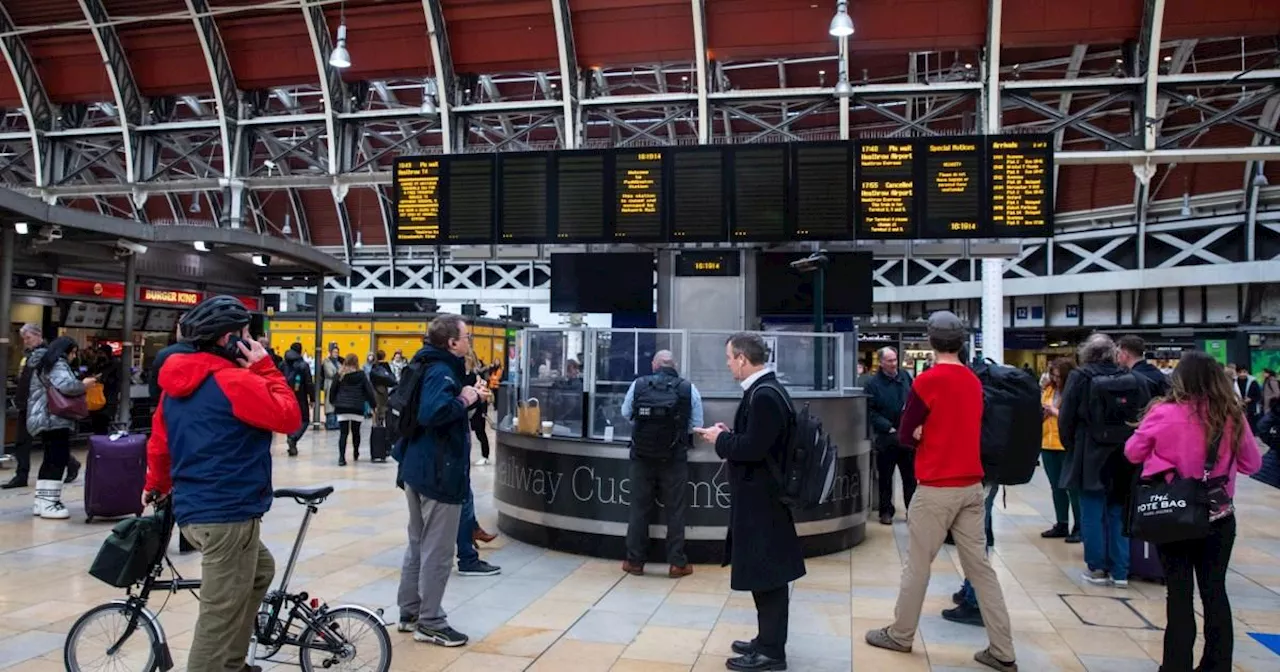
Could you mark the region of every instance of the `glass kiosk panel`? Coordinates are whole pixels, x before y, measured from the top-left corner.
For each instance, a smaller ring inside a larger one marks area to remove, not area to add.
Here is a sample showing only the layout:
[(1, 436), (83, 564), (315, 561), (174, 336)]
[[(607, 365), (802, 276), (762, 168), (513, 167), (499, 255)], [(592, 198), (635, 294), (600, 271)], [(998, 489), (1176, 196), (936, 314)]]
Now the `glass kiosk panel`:
[(611, 426), (613, 441), (629, 442), (632, 427), (630, 419), (622, 415), (621, 408), (627, 392), (633, 382), (638, 378), (652, 373), (652, 362), (656, 353), (662, 350), (671, 350), (678, 371), (684, 376), (684, 332), (672, 330), (630, 329), (599, 329), (594, 331), (593, 380), (591, 400), (591, 417), (590, 438), (605, 439)]
[(585, 389), (583, 363), (585, 359), (586, 330), (579, 328), (565, 329), (528, 329), (524, 331), (525, 342), (524, 357), (528, 367), (526, 375), (522, 377), (522, 400), (537, 399), (543, 423), (551, 422), (553, 436), (583, 437), (584, 419), (584, 393)]

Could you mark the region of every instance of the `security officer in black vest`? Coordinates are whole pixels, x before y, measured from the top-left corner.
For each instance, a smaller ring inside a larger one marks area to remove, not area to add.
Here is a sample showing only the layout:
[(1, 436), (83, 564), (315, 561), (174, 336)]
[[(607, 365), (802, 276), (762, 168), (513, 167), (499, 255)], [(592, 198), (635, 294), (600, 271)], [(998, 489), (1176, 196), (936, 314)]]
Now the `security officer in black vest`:
[(652, 361), (653, 374), (636, 379), (628, 390), (621, 409), (623, 415), (632, 420), (630, 484), (632, 501), (626, 542), (627, 558), (623, 564), (623, 572), (642, 576), (649, 545), (649, 525), (657, 491), (661, 491), (667, 526), (668, 576), (679, 578), (693, 573), (684, 551), (684, 521), (687, 508), (688, 472), (687, 452), (690, 446), (693, 427), (701, 426), (703, 419), (702, 401), (695, 386), (678, 375), (672, 353), (666, 349), (656, 353)]

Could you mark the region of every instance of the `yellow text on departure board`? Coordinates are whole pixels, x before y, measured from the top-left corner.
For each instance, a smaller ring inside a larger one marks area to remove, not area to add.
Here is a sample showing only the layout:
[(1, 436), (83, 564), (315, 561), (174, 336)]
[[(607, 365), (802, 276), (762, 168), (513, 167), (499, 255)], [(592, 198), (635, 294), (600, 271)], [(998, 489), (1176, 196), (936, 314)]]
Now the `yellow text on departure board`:
[[(1048, 160), (1042, 151), (1026, 152), (1016, 143), (995, 142), (991, 156), (992, 182), (992, 220), (997, 227), (1018, 228), (1038, 228), (1047, 226), (1049, 204), (1047, 200)], [(1014, 144), (1012, 148), (1001, 147), (1007, 144)], [(1029, 144), (1048, 144), (1042, 142)]]
[(658, 213), (658, 192), (657, 183), (661, 174), (659, 169), (655, 168), (627, 169), (622, 179), (621, 186), (618, 195), (618, 212), (622, 215), (652, 215)]
[(431, 241), (440, 239), (439, 198), (440, 160), (401, 161), (396, 164), (395, 183), (397, 187), (397, 239), (402, 242)]

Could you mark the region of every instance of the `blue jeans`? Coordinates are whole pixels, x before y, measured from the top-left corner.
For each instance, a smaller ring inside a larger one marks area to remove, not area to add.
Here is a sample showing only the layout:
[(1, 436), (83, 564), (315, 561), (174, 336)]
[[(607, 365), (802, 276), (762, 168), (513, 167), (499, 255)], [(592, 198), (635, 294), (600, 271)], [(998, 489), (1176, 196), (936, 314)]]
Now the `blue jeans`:
[(458, 563), (460, 569), (474, 564), (479, 561), (479, 554), (474, 545), (473, 534), (478, 525), (474, 504), (474, 496), (469, 485), (466, 497), (462, 505), (456, 543)]
[(1105, 492), (1092, 492), (1082, 491), (1080, 495), (1081, 509), (1081, 535), (1088, 569), (1107, 571), (1113, 580), (1128, 580), (1130, 565), (1130, 539), (1123, 534), (1124, 505), (1108, 503)]
[[(984, 522), (986, 538), (986, 546), (989, 554), (990, 549), (994, 547), (994, 538), (992, 522), (992, 512), (995, 500), (999, 489), (999, 485), (989, 485), (985, 502), (985, 515)], [(976, 593), (967, 577), (962, 585), (963, 600), (964, 604), (975, 609), (979, 606), (977, 601)]]

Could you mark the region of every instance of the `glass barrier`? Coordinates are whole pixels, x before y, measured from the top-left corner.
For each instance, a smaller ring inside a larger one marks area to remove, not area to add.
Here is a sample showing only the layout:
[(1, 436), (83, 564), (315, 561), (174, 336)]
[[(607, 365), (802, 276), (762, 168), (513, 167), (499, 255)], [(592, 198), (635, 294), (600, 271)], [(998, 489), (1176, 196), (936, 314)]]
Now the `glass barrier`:
[[(820, 393), (839, 394), (841, 361), (845, 355), (841, 347), (842, 334), (755, 332), (763, 338), (770, 351), (768, 361), (779, 380), (793, 393)], [(702, 396), (737, 395), (742, 390), (727, 370), (725, 345), (732, 332), (689, 331), (688, 336), (689, 365), (687, 376), (698, 386)]]
[(525, 352), (526, 372), (521, 378), (521, 398), (525, 400), (537, 399), (543, 424), (551, 421), (554, 435), (579, 437), (583, 436), (584, 422), (584, 398), (585, 384), (583, 365), (585, 359), (587, 330), (579, 328), (563, 329), (525, 329)]
[(594, 354), (591, 359), (594, 383), (591, 388), (591, 424), (589, 436), (602, 439), (608, 435), (611, 427), (614, 441), (626, 441), (630, 439), (632, 423), (622, 412), (622, 407), (627, 391), (637, 378), (653, 373), (652, 361), (657, 353), (664, 350), (671, 351), (677, 370), (684, 371), (683, 359), (685, 353), (684, 332), (672, 330), (634, 329), (613, 329), (609, 330), (595, 330), (591, 340)]

